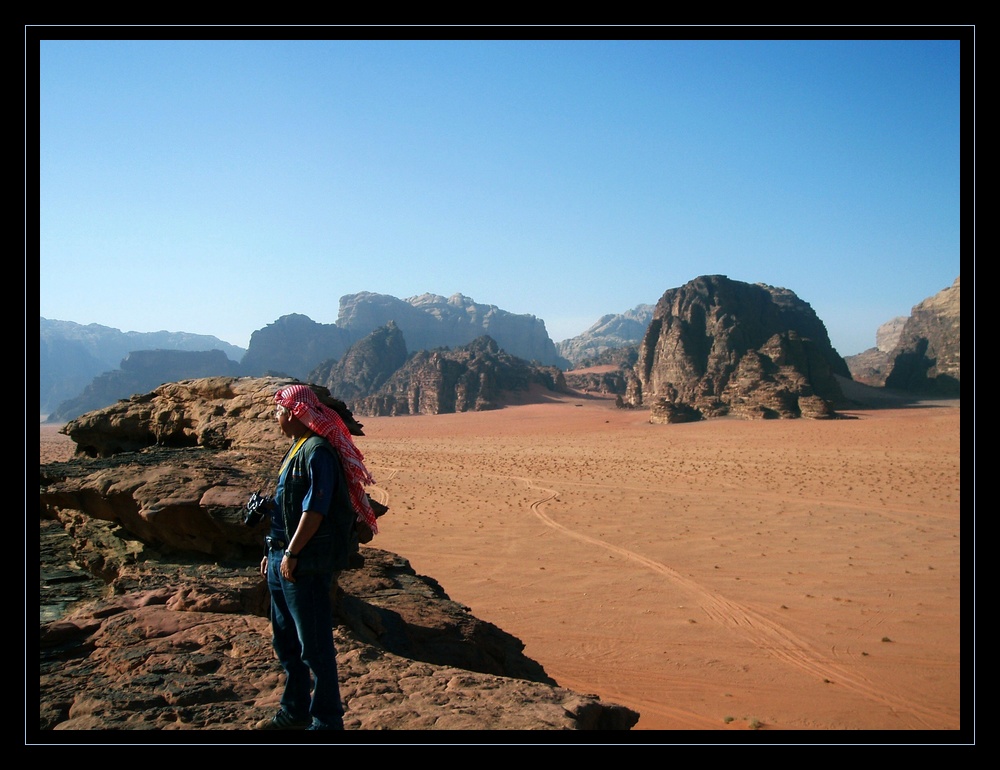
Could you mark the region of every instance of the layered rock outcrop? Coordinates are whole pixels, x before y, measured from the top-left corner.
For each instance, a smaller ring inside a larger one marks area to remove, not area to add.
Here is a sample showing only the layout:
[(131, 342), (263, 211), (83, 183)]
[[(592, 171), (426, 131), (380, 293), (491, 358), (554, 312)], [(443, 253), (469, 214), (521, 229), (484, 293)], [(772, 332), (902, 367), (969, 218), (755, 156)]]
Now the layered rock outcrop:
[(566, 386), (562, 371), (557, 368), (530, 364), (500, 349), (496, 341), (488, 336), (482, 336), (471, 343), (453, 350), (445, 349), (417, 352), (373, 394), (350, 402), (350, 407), (362, 415), (387, 416), (411, 414), (434, 414), (488, 410), (500, 407), (511, 392), (527, 391), (533, 383), (552, 391), (565, 392)]
[[(273, 395), (280, 387), (297, 380), (280, 377), (244, 378), (240, 377), (207, 377), (164, 384), (150, 392), (136, 395), (67, 422), (60, 431), (69, 436), (77, 446), (77, 454), (92, 457), (111, 457), (125, 452), (154, 451), (159, 448), (229, 449), (235, 446), (269, 450), (280, 444), (282, 436), (273, 418), (274, 406)], [(326, 389), (313, 386), (313, 390), (331, 407), (335, 403)], [(362, 426), (353, 420), (347, 424), (357, 436)]]
[(835, 417), (834, 405), (844, 399), (835, 375), (850, 377), (846, 364), (832, 347), (825, 327), (810, 306), (787, 289), (740, 282), (718, 275), (699, 277), (677, 289), (668, 290), (657, 303), (633, 369), (624, 402), (627, 406), (649, 406), (652, 422), (671, 422), (731, 415), (751, 419), (810, 417), (818, 419)]
[[(243, 507), (251, 492), (269, 486), (286, 442), (273, 421), (273, 393), (290, 379), (270, 378), (209, 378), (169, 384), (68, 423), (62, 430), (79, 442), (74, 460), (40, 466), (40, 531), (42, 535), (39, 730), (243, 730), (274, 712), (281, 692), (282, 676), (269, 642), (266, 584), (258, 572), (263, 530), (242, 524)], [(634, 711), (559, 687), (536, 662), (524, 657), (522, 643), (453, 602), (433, 579), (416, 575), (403, 557), (361, 545), (352, 568), (341, 573), (335, 592), (336, 638), (348, 729), (441, 729), (628, 730), (639, 720)], [(313, 386), (318, 395), (330, 399), (324, 388)]]

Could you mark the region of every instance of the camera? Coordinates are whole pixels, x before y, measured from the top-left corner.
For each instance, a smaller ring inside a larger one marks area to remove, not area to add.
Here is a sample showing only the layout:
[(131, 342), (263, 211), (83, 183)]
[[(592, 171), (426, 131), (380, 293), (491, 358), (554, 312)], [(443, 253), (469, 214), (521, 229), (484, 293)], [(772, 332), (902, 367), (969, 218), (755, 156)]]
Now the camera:
[(269, 512), (274, 507), (274, 499), (263, 494), (259, 491), (253, 493), (245, 506), (245, 510), (243, 518), (243, 523), (248, 526), (254, 526), (261, 520), (265, 513)]

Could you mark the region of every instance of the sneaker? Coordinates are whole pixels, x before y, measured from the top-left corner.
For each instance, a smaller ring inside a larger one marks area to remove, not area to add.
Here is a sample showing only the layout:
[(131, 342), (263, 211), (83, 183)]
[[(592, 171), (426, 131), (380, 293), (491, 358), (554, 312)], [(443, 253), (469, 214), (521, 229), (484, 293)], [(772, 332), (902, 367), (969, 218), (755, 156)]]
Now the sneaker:
[(283, 708), (279, 708), (276, 714), (269, 719), (262, 720), (257, 723), (254, 729), (261, 730), (301, 730), (310, 728), (311, 724), (311, 718), (307, 716), (302, 718), (296, 718)]
[(330, 724), (324, 723), (316, 719), (313, 719), (312, 723), (304, 729), (309, 730), (345, 730), (342, 722), (338, 724)]

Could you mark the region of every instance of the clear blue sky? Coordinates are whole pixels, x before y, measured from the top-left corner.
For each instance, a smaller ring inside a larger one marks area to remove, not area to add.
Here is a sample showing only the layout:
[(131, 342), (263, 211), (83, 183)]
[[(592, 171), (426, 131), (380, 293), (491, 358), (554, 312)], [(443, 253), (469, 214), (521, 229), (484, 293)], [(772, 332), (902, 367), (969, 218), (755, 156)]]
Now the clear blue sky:
[[(706, 273), (789, 288), (816, 310), (841, 356), (874, 346), (876, 327), (946, 287), (960, 274), (960, 43), (956, 40), (823, 41), (469, 40), (42, 40), (39, 64), (39, 296), (41, 317), (143, 332), (163, 330), (209, 334), (246, 348), (253, 332), (292, 312), (335, 324), (341, 295), (368, 291), (400, 297), (462, 293), (474, 301), (540, 317), (555, 342), (577, 335), (607, 313), (622, 313)], [(27, 93), (29, 138), (34, 94)], [(31, 177), (34, 147), (28, 144), (26, 162)]]

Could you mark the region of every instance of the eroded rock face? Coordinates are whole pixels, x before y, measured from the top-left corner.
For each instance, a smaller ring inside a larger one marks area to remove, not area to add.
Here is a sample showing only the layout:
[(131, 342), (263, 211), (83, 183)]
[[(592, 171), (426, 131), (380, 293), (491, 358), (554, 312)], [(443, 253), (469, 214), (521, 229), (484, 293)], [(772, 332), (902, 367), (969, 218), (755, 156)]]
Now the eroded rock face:
[[(81, 603), (61, 618), (40, 624), (39, 730), (245, 730), (275, 712), (284, 678), (271, 648), (266, 586), (252, 564), (146, 559), (123, 566), (109, 584), (103, 599)], [(434, 581), (415, 574), (405, 560), (387, 552), (365, 547), (365, 567), (341, 573), (335, 600), (335, 640), (348, 730), (629, 730), (638, 720), (636, 712), (558, 687), (538, 664), (524, 656), (521, 641), (470, 615), (468, 608), (451, 601)]]
[(335, 324), (317, 323), (305, 315), (291, 313), (252, 333), (249, 347), (241, 362), (241, 373), (253, 376), (279, 375), (306, 379), (309, 372), (322, 361), (339, 359), (355, 339), (350, 333)]
[(350, 404), (375, 392), (397, 371), (405, 364), (408, 354), (403, 333), (394, 322), (383, 325), (350, 347), (339, 360), (324, 362), (310, 374), (309, 381), (321, 384)]
[[(290, 380), (279, 378), (208, 378), (169, 384), (73, 421), (62, 430), (79, 442), (74, 460), (40, 466), (40, 730), (241, 730), (274, 713), (284, 679), (271, 647), (266, 583), (258, 572), (266, 523), (251, 528), (242, 523), (243, 507), (251, 492), (271, 485), (285, 442), (273, 419), (273, 393)], [(348, 729), (485, 729), (628, 730), (639, 720), (636, 711), (558, 687), (539, 664), (523, 655), (523, 643), (451, 601), (435, 580), (415, 574), (405, 558), (361, 545), (350, 568), (341, 573), (335, 590), (336, 638)], [(324, 400), (335, 402), (323, 388), (312, 386)], [(361, 436), (361, 423), (348, 423)]]
[(485, 335), (454, 350), (444, 349), (416, 352), (374, 393), (351, 402), (360, 415), (391, 416), (410, 414), (437, 414), (496, 409), (510, 392), (525, 391), (534, 383), (554, 392), (565, 392), (566, 386), (565, 377), (559, 368), (529, 363), (500, 349), (496, 341)]
[(696, 413), (700, 418), (732, 415), (747, 418), (835, 418), (834, 406), (844, 398), (834, 375), (850, 377), (847, 366), (830, 344), (826, 329), (811, 307), (786, 289), (733, 281), (724, 276), (704, 276), (665, 293), (656, 306), (623, 400), (627, 406), (651, 406), (653, 421), (672, 421), (671, 414), (686, 420)]
[(893, 365), (885, 381), (885, 387), (914, 392), (956, 396), (960, 394), (960, 276), (951, 286), (913, 307), (910, 315), (890, 356)]
[(960, 395), (960, 275), (951, 286), (924, 300), (912, 308), (910, 316), (892, 319), (879, 327), (876, 336), (876, 346), (846, 359), (854, 380), (871, 386), (892, 388), (907, 393), (952, 397)]
[(906, 322), (907, 317), (897, 317), (881, 325), (876, 332), (876, 346), (854, 355), (846, 356), (844, 360), (847, 364), (853, 379), (857, 382), (875, 387), (880, 387), (884, 386), (886, 378), (891, 370), (892, 362), (890, 356), (897, 344)]

